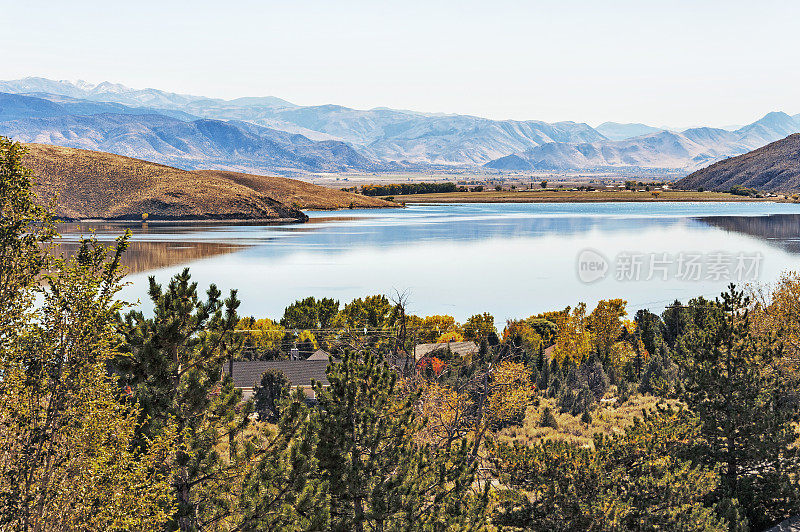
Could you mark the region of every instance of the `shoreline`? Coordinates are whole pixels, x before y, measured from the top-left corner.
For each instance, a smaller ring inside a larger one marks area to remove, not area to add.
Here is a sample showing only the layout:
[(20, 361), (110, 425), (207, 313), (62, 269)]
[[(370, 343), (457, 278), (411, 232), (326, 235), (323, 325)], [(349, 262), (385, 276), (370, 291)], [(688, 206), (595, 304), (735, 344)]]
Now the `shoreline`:
[(463, 192), (394, 196), (394, 201), (400, 203), (533, 203), (602, 203), (606, 202), (627, 203), (699, 202), (761, 202), (794, 203), (791, 199), (779, 196), (758, 198), (721, 192), (671, 191), (660, 192), (656, 198), (650, 192), (594, 191), (522, 191), (518, 192), (498, 191), (486, 191), (484, 192)]

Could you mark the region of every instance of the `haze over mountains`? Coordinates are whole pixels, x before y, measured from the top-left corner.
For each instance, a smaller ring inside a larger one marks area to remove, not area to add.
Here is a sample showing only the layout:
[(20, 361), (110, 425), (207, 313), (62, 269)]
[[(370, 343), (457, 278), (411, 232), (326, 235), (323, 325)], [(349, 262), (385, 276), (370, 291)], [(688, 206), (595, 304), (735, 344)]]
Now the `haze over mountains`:
[(567, 171), (651, 169), (685, 174), (726, 158), (747, 152), (800, 131), (800, 117), (773, 111), (752, 124), (734, 130), (702, 127), (673, 132), (643, 124), (605, 123), (594, 129), (585, 123), (495, 120), (465, 115), (445, 115), (384, 108), (357, 110), (335, 105), (299, 106), (277, 97), (249, 97), (227, 100), (172, 93), (154, 89), (132, 89), (119, 84), (57, 81), (40, 78), (0, 82), (0, 126), (0, 133), (21, 140), (106, 151), (192, 169), (217, 168), (263, 173), (429, 170), (434, 166), (511, 171)]

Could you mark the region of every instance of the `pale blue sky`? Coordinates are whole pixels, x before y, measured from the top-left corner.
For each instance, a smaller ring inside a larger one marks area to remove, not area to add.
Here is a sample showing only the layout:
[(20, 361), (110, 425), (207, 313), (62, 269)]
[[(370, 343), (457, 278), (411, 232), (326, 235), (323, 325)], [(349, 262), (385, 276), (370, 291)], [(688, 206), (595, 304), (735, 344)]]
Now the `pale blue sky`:
[(71, 1), (0, 0), (0, 44), (4, 49), (0, 80), (33, 75), (62, 79), (110, 80), (128, 85), (221, 97), (275, 95), (303, 105), (333, 103), (359, 108), (386, 106), (424, 111), (464, 113), (497, 118), (586, 121), (594, 125), (607, 120), (644, 122), (656, 125), (723, 125), (749, 122), (774, 109), (800, 114), (800, 3), (795, 0), (546, 1), (313, 1), (309, 0), (265, 1)]

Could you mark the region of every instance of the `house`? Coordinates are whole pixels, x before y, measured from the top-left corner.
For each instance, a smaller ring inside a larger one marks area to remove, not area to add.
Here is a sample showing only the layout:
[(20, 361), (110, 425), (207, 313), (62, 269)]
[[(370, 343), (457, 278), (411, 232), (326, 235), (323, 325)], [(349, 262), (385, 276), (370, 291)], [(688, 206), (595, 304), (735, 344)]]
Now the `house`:
[[(321, 360), (328, 361), (331, 354), (326, 351), (322, 349), (318, 349), (305, 360), (312, 361), (316, 361)], [(338, 360), (334, 358), (334, 361)]]
[(431, 343), (429, 344), (418, 344), (414, 349), (414, 356), (417, 361), (425, 357), (434, 355), (436, 352), (445, 351), (449, 348), (450, 352), (463, 357), (477, 353), (480, 347), (475, 342), (467, 341), (465, 342)]
[(309, 399), (313, 399), (315, 395), (311, 385), (313, 380), (319, 382), (324, 386), (329, 386), (326, 373), (329, 362), (327, 358), (323, 360), (271, 360), (267, 361), (237, 360), (223, 366), (223, 374), (228, 374), (231, 368), (233, 381), (236, 388), (242, 390), (244, 400), (250, 399), (254, 392), (254, 387), (258, 385), (264, 372), (271, 369), (282, 372), (290, 383), (292, 388), (301, 388)]

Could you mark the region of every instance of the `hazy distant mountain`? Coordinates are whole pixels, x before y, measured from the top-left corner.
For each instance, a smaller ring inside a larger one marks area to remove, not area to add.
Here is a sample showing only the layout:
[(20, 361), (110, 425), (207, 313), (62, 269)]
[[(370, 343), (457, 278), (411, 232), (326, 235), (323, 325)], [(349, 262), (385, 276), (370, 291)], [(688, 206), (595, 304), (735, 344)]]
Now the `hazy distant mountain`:
[(549, 142), (593, 142), (606, 138), (588, 125), (566, 122), (553, 124), (537, 121), (500, 121), (461, 115), (446, 115), (378, 108), (370, 110), (357, 110), (335, 105), (301, 107), (276, 97), (242, 98), (229, 101), (148, 89), (139, 90), (106, 82), (97, 85), (48, 80), (41, 78), (26, 78), (22, 80), (0, 82), (0, 91), (19, 93), (50, 93), (88, 100), (119, 103), (129, 106), (178, 110), (197, 117), (249, 122), (270, 128), (300, 134), (315, 140), (339, 140), (351, 143), (365, 154), (386, 160), (419, 164), (479, 165), (495, 158)]
[(779, 192), (800, 192), (800, 134), (793, 134), (787, 137), (740, 156), (727, 159), (695, 172), (675, 184), (676, 188), (695, 189), (703, 187), (709, 190), (726, 191), (737, 185), (764, 191)]
[(624, 140), (630, 138), (657, 132), (665, 128), (658, 128), (639, 123), (626, 123), (606, 122), (595, 128), (599, 132), (607, 138), (611, 140)]
[(164, 163), (186, 169), (213, 168), (266, 173), (298, 170), (334, 172), (374, 169), (377, 165), (346, 144), (338, 141), (313, 141), (303, 136), (270, 129), (243, 122), (228, 122), (204, 119), (185, 121), (157, 114), (126, 114), (104, 113), (86, 116), (74, 115), (54, 115), (0, 121), (0, 134), (25, 142), (33, 142), (102, 151)]
[(800, 121), (782, 113), (773, 112), (758, 121), (734, 131), (715, 128), (694, 128), (679, 132), (663, 131), (616, 141), (609, 140), (590, 143), (562, 143), (546, 144), (494, 160), (486, 164), (488, 168), (511, 171), (528, 171), (537, 169), (564, 170), (631, 167), (693, 171), (729, 157), (742, 154), (792, 133), (800, 132)]
[[(307, 141), (344, 141), (364, 158), (360, 163), (350, 155), (346, 165), (337, 157), (325, 164), (278, 158), (282, 168), (305, 170), (309, 168), (348, 169), (369, 167), (362, 161), (369, 160), (423, 170), (430, 165), (468, 166), (483, 165), (489, 168), (514, 171), (537, 169), (605, 169), (648, 168), (690, 172), (724, 158), (741, 154), (800, 130), (800, 115), (793, 117), (781, 112), (770, 113), (757, 122), (736, 129), (699, 127), (676, 131), (639, 124), (605, 123), (595, 129), (584, 123), (496, 120), (464, 115), (453, 115), (380, 108), (360, 110), (334, 105), (300, 106), (274, 96), (250, 97), (227, 100), (167, 92), (154, 89), (133, 89), (120, 84), (55, 81), (42, 78), (26, 78), (22, 80), (0, 82), (0, 91), (39, 97), (62, 107), (56, 108), (40, 102), (20, 101), (13, 105), (0, 101), (0, 120), (9, 120), (106, 113), (132, 115), (153, 113), (191, 122), (201, 118), (237, 122), (239, 130), (246, 123), (301, 136)], [(133, 120), (128, 129), (130, 137), (118, 149), (142, 149), (145, 153), (128, 153), (149, 159), (154, 151), (167, 158), (147, 140), (149, 133)], [(253, 161), (235, 150), (222, 158), (214, 151), (203, 164), (222, 160), (254, 172)], [(81, 133), (74, 129), (62, 142), (79, 143)], [(190, 164), (199, 164), (200, 154), (190, 153)], [(170, 164), (182, 164), (171, 158)]]
[(173, 117), (182, 120), (195, 120), (199, 117), (177, 110), (142, 107), (129, 107), (115, 102), (98, 102), (75, 98), (69, 96), (38, 93), (31, 93), (27, 95), (0, 93), (0, 120), (7, 120), (75, 115), (90, 115), (106, 113), (129, 114), (156, 114)]

